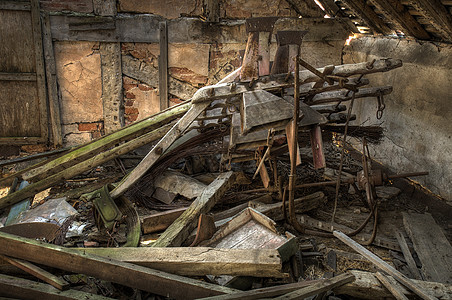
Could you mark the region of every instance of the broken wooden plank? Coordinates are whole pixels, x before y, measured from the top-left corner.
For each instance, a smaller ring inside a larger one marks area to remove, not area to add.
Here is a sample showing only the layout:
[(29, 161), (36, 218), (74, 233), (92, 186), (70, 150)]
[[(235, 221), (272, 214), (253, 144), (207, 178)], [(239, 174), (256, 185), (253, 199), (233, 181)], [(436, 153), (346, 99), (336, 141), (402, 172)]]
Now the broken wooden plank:
[(381, 283), (386, 287), (397, 300), (408, 300), (408, 299), (399, 288), (395, 286), (390, 282), (386, 276), (379, 272), (376, 272), (375, 276), (376, 276)]
[(178, 121), (152, 149), (138, 165), (135, 169), (126, 176), (111, 193), (111, 197), (114, 198), (119, 197), (146, 173), (162, 155), (182, 134), (191, 124), (210, 104), (208, 101), (203, 103), (195, 104), (190, 107), (190, 108)]
[(152, 247), (147, 247), (127, 248), (121, 247), (119, 248), (77, 248), (78, 253), (87, 253), (139, 265), (174, 274), (189, 276), (203, 276), (207, 274), (218, 275), (250, 276), (259, 277), (283, 277), (282, 269), (282, 262), (276, 249), (219, 249), (203, 247), (170, 247), (166, 248)]
[[(368, 63), (347, 64), (335, 66), (332, 75), (335, 76), (347, 77), (362, 74), (370, 74), (380, 72), (385, 72), (402, 66), (402, 61), (400, 60), (387, 58), (389, 59), (378, 59), (371, 65)], [(193, 95), (192, 102), (194, 103), (230, 97), (249, 91), (249, 83), (240, 82), (236, 83), (229, 83), (219, 84), (212, 86), (207, 86), (200, 89)], [(255, 82), (253, 86), (255, 90), (259, 89), (266, 90), (277, 90), (281, 88), (289, 87), (293, 86), (293, 76), (290, 76), (289, 80), (285, 80), (287, 74), (280, 74), (276, 75), (262, 76)], [(299, 72), (300, 83), (303, 84), (314, 82), (322, 80), (307, 70)], [(324, 68), (319, 68), (318, 71), (323, 72)]]
[(403, 212), (403, 220), (405, 229), (413, 243), (413, 246), (422, 264), (422, 270), (425, 280), (446, 283), (452, 283), (452, 247), (441, 229), (430, 214), (423, 214), (407, 213)]
[(201, 213), (208, 213), (219, 199), (235, 182), (236, 174), (232, 172), (227, 172), (219, 175), (211, 184), (207, 186), (202, 194), (196, 198), (187, 210), (170, 226), (166, 230), (152, 246), (153, 247), (161, 247), (178, 246), (182, 245), (183, 241), (188, 237), (192, 230), (196, 228), (196, 223)]
[[(356, 270), (350, 270), (349, 272), (355, 276), (355, 281), (337, 288), (333, 290), (337, 294), (345, 294), (360, 299), (384, 299), (393, 297), (391, 293), (379, 282), (374, 273)], [(416, 284), (433, 296), (439, 299), (452, 299), (452, 285), (445, 284), (434, 282), (430, 282), (418, 280), (413, 280)], [(410, 290), (406, 288), (398, 282), (392, 276), (387, 276), (389, 282), (402, 291), (404, 295), (411, 297), (415, 296)]]
[(37, 193), (63, 180), (71, 178), (123, 154), (125, 154), (131, 151), (158, 139), (162, 137), (170, 128), (171, 124), (168, 124), (141, 136), (133, 140), (129, 141), (109, 150), (87, 159), (56, 174), (50, 176), (30, 185), (12, 194), (2, 198), (0, 198), (0, 208), (2, 208), (18, 202), (25, 198), (33, 196)]
[(9, 257), (4, 255), (0, 255), (0, 257), (9, 263), (38, 278), (51, 285), (61, 291), (69, 289), (70, 284), (61, 278), (52, 274), (49, 272), (27, 261), (19, 259)]
[(343, 233), (339, 231), (333, 231), (333, 235), (339, 239), (347, 245), (365, 257), (379, 268), (391, 275), (397, 280), (414, 292), (417, 295), (423, 299), (430, 300), (436, 299), (420, 287), (414, 282), (401, 273), (384, 261), (370, 251), (365, 248), (353, 240)]
[(261, 299), (273, 297), (282, 295), (299, 289), (320, 282), (320, 280), (309, 280), (305, 281), (294, 283), (257, 289), (253, 289), (248, 291), (242, 291), (237, 293), (221, 295), (207, 298), (201, 298), (204, 300), (246, 300)]
[(170, 210), (162, 212), (147, 216), (142, 217), (142, 225), (141, 225), (143, 233), (146, 234), (162, 231), (169, 227), (188, 207), (178, 208), (179, 209)]
[(197, 197), (202, 194), (206, 186), (206, 185), (199, 181), (189, 176), (175, 171), (167, 170), (154, 179), (154, 187), (159, 188), (171, 193), (184, 196), (185, 198), (192, 199)]
[(78, 300), (82, 299), (87, 300), (105, 300), (112, 299), (103, 296), (76, 290), (71, 290), (61, 291), (47, 284), (46, 284), (8, 275), (0, 274), (0, 294), (4, 297), (10, 297), (14, 299), (26, 299), (30, 300), (39, 299), (63, 299), (67, 300), (71, 299)]
[(329, 279), (325, 279), (311, 285), (275, 298), (274, 299), (282, 300), (297, 299), (304, 299), (308, 297), (313, 296), (320, 293), (328, 291), (337, 287), (353, 281), (355, 279), (353, 275), (348, 273), (345, 273), (338, 276)]
[(398, 242), (402, 251), (403, 255), (412, 275), (416, 278), (414, 279), (422, 280), (422, 278), (418, 268), (411, 253), (409, 249), (406, 241), (405, 238), (399, 230), (395, 234)]
[(180, 276), (167, 273), (136, 265), (85, 253), (80, 253), (74, 250), (0, 232), (0, 253), (3, 254), (71, 272), (81, 273), (101, 279), (172, 298), (181, 299), (191, 299), (235, 292), (235, 290)]

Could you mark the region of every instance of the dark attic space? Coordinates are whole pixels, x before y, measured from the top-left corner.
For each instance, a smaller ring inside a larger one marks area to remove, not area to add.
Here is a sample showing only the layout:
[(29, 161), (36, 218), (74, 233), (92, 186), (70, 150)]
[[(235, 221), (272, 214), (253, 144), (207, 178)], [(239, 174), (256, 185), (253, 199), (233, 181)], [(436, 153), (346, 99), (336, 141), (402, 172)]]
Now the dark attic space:
[(306, 299), (313, 300), (394, 299), (452, 299), (452, 71), (452, 0), (199, 0), (0, 0), (0, 299), (130, 299), (134, 300), (195, 299)]

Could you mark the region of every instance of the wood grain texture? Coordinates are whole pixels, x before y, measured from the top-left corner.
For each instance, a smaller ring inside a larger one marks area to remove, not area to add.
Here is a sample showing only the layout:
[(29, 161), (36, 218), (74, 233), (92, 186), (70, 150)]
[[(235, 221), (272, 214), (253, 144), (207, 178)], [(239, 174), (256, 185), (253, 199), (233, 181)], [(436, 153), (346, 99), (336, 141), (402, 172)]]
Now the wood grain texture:
[(386, 287), (397, 300), (408, 300), (408, 299), (399, 288), (394, 285), (390, 282), (386, 276), (379, 272), (376, 272), (375, 276), (376, 276), (381, 283)]

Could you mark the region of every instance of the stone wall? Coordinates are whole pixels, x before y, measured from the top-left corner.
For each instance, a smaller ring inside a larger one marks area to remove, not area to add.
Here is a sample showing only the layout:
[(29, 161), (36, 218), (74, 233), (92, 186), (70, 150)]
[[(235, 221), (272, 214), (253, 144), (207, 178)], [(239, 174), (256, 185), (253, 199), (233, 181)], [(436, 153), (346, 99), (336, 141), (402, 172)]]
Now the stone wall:
[(452, 63), (452, 46), (445, 44), (436, 44), (427, 42), (419, 43), (415, 41), (385, 38), (372, 38), (368, 37), (352, 41), (350, 45), (344, 49), (343, 63), (351, 63), (369, 61), (375, 58), (384, 57), (397, 58), (403, 60), (403, 67), (387, 73), (376, 74), (368, 77), (373, 85), (393, 85), (394, 91), (384, 98), (386, 109), (381, 120), (376, 120), (376, 113), (377, 103), (376, 99), (364, 99), (357, 101), (354, 110), (358, 117), (355, 123), (368, 125), (381, 124), (385, 130), (385, 137), (381, 144), (370, 147), (372, 157), (398, 173), (420, 171), (429, 171), (430, 175), (413, 178), (434, 193), (444, 198), (452, 205), (452, 152), (450, 148), (452, 140), (452, 122), (450, 122), (452, 89), (451, 69)]

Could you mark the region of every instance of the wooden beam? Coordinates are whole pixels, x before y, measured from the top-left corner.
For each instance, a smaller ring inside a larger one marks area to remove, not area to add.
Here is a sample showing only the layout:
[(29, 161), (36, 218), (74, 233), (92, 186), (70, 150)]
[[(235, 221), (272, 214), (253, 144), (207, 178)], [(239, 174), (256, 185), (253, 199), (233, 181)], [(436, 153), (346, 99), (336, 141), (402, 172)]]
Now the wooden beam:
[(5, 81), (36, 81), (37, 78), (36, 73), (10, 73), (0, 72), (0, 80)]
[(142, 225), (141, 225), (143, 233), (146, 234), (162, 231), (168, 228), (187, 208), (187, 207), (166, 211), (151, 215), (142, 217), (142, 221)]
[(402, 251), (404, 257), (407, 263), (409, 269), (411, 273), (414, 277), (415, 279), (422, 280), (422, 279), (421, 275), (412, 255), (405, 239), (405, 238), (400, 231), (397, 231), (395, 235)]
[(377, 33), (380, 33), (384, 35), (388, 35), (394, 33), (385, 23), (374, 11), (367, 3), (367, 1), (363, 0), (345, 0), (342, 2), (358, 16), (364, 20), (371, 29)]
[(221, 173), (211, 184), (209, 184), (201, 195), (195, 199), (188, 209), (170, 226), (166, 230), (152, 246), (153, 247), (158, 247), (181, 246), (183, 242), (196, 227), (196, 223), (200, 215), (200, 214), (209, 212), (210, 210), (224, 193), (235, 183), (236, 175), (234, 172)]
[(219, 22), (220, 16), (220, 1), (218, 0), (207, 0), (206, 11), (206, 16), (207, 22)]
[(353, 275), (348, 273), (345, 273), (338, 276), (329, 279), (325, 279), (318, 282), (314, 284), (289, 293), (275, 298), (274, 299), (282, 300), (299, 299), (304, 299), (308, 297), (316, 295), (320, 293), (328, 291), (337, 287), (353, 281), (355, 279)]
[(386, 287), (397, 300), (408, 300), (408, 299), (399, 288), (395, 286), (390, 282), (386, 276), (379, 272), (376, 272), (375, 276), (376, 276), (381, 283)]
[(159, 23), (159, 40), (160, 54), (158, 58), (159, 83), (160, 110), (164, 110), (164, 109), (168, 108), (169, 103), (168, 96), (168, 35), (167, 22), (163, 21)]
[(386, 16), (388, 20), (395, 22), (405, 34), (410, 35), (418, 39), (428, 40), (431, 37), (409, 12), (405, 6), (401, 4), (399, 0), (371, 0), (371, 3), (375, 5)]
[(397, 280), (414, 292), (417, 295), (423, 299), (429, 300), (433, 300), (437, 299), (429, 294), (414, 282), (398, 271), (387, 263), (371, 252), (353, 240), (343, 233), (339, 231), (333, 231), (333, 235), (339, 239), (347, 245), (365, 257), (375, 265), (387, 273), (393, 276)]
[(431, 24), (436, 30), (438, 30), (441, 36), (448, 41), (452, 41), (452, 15), (441, 2), (440, 0), (415, 0), (417, 1), (410, 0), (409, 3), (412, 6), (424, 16)]
[(235, 293), (222, 295), (211, 297), (206, 298), (202, 298), (202, 300), (244, 300), (263, 299), (282, 295), (320, 282), (322, 280), (308, 280), (295, 283), (287, 284), (276, 286), (257, 289), (253, 289), (248, 291), (243, 291)]
[(22, 259), (71, 272), (80, 273), (95, 277), (99, 279), (117, 283), (167, 297), (178, 299), (191, 299), (235, 292), (235, 290), (184, 277), (163, 272), (136, 265), (85, 253), (81, 254), (76, 251), (62, 247), (45, 243), (0, 232), (0, 253)]
[(52, 40), (49, 15), (50, 14), (46, 13), (42, 15), (43, 25), (43, 37), (44, 53), (46, 73), (49, 105), (50, 117), (52, 133), (52, 139), (54, 147), (61, 147), (63, 144), (62, 127), (60, 101), (58, 91), (56, 68), (53, 44)]
[(203, 102), (205, 103), (194, 104), (179, 120), (153, 148), (137, 166), (134, 170), (125, 177), (111, 193), (112, 198), (119, 197), (146, 173), (162, 155), (182, 134), (192, 123), (210, 104), (209, 102)]
[(403, 213), (403, 220), (405, 229), (413, 243), (413, 246), (422, 264), (422, 270), (425, 280), (446, 283), (452, 283), (452, 259), (451, 255), (452, 251), (452, 247), (442, 230), (436, 223), (430, 214)]
[(59, 277), (54, 275), (43, 269), (27, 261), (19, 259), (9, 257), (4, 255), (0, 255), (0, 258), (30, 274), (46, 282), (59, 290), (67, 290), (70, 286), (68, 282)]
[(189, 276), (220, 275), (267, 277), (284, 277), (282, 270), (282, 263), (277, 250), (273, 249), (221, 249), (202, 247), (170, 247), (166, 248), (150, 247), (122, 247), (120, 248), (77, 248), (78, 253), (87, 253), (139, 265), (174, 274)]
[[(393, 297), (391, 293), (383, 286), (376, 277), (375, 273), (355, 270), (348, 271), (355, 276), (355, 281), (337, 288), (333, 291), (337, 294), (345, 294), (360, 299), (384, 299)], [(434, 282), (430, 282), (419, 280), (413, 280), (417, 285), (430, 294), (440, 299), (452, 299), (452, 285), (445, 284)], [(403, 292), (403, 294), (411, 298), (416, 296), (411, 291), (398, 282), (391, 276), (386, 276), (393, 286), (395, 286)]]
[(26, 299), (31, 300), (38, 299), (67, 300), (72, 299), (77, 300), (81, 299), (90, 300), (105, 300), (112, 299), (103, 296), (76, 290), (71, 290), (61, 291), (47, 284), (46, 284), (8, 275), (0, 274), (0, 294), (4, 297), (10, 297), (14, 299)]

